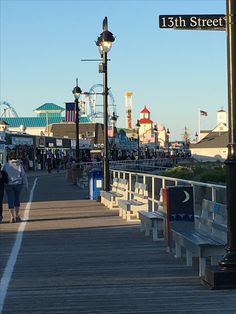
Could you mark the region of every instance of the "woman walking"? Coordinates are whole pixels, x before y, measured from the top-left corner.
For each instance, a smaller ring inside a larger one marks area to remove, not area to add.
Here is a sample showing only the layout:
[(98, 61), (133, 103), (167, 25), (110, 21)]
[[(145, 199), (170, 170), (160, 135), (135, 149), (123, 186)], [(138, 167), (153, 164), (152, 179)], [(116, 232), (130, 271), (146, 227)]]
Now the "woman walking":
[(4, 190), (5, 184), (9, 183), (8, 182), (8, 176), (6, 172), (2, 170), (2, 166), (0, 163), (0, 223), (2, 222), (3, 218), (3, 202)]
[(28, 182), (26, 174), (20, 160), (17, 160), (15, 151), (11, 151), (8, 156), (8, 162), (4, 165), (3, 170), (7, 172), (8, 178), (8, 184), (6, 184), (5, 188), (7, 196), (8, 202), (8, 206), (10, 213), (11, 217), (10, 222), (14, 223), (15, 222), (20, 222), (21, 220), (19, 213), (20, 209), (20, 196), (23, 186), (27, 189), (28, 189)]

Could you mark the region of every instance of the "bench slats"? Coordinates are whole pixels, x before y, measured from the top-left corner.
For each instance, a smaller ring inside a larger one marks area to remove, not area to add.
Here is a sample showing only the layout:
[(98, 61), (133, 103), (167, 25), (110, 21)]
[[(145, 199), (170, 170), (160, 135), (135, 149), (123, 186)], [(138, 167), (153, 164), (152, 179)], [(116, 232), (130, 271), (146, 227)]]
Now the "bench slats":
[(114, 209), (118, 208), (118, 200), (121, 199), (127, 199), (128, 197), (128, 182), (126, 179), (114, 178), (113, 181), (111, 189), (111, 191), (101, 191), (100, 193), (101, 199), (101, 203), (108, 207), (110, 209)]
[(148, 236), (149, 236), (151, 231), (152, 231), (153, 239), (153, 241), (156, 241), (160, 239), (163, 239), (163, 230), (164, 216), (162, 213), (155, 211), (157, 212), (150, 212), (144, 211), (140, 210), (142, 211), (138, 211), (139, 217), (141, 224), (140, 229), (142, 230), (140, 231), (145, 231), (145, 235)]
[(196, 218), (193, 228), (184, 228), (176, 230), (173, 225), (171, 229), (173, 240), (175, 244), (176, 257), (181, 257), (181, 247), (184, 247), (186, 250), (187, 261), (187, 265), (191, 266), (192, 262), (190, 261), (190, 257), (197, 256), (199, 259), (199, 276), (203, 276), (205, 273), (206, 258), (210, 256), (213, 261), (213, 257), (220, 256), (225, 253), (225, 247), (227, 239), (227, 225), (226, 223), (227, 217), (226, 205), (210, 201), (204, 199), (202, 203), (202, 210), (201, 215)]
[(138, 210), (143, 210), (148, 211), (148, 194), (147, 185), (145, 184), (136, 182), (135, 185), (135, 190), (133, 194), (133, 198), (129, 200), (122, 199), (118, 200), (119, 214), (120, 216), (128, 221), (130, 221), (132, 217), (133, 218), (137, 219), (138, 217)]

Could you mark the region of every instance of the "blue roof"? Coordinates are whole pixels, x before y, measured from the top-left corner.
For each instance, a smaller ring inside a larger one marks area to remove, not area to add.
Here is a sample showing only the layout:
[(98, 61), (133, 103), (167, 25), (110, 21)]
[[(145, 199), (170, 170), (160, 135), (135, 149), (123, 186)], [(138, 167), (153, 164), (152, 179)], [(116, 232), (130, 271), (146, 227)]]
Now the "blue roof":
[[(8, 123), (9, 124), (9, 128), (14, 128), (19, 127), (22, 125), (24, 125), (26, 127), (42, 127), (46, 126), (46, 117), (4, 117), (4, 121)], [(55, 123), (65, 122), (65, 117), (48, 117), (48, 124), (57, 124)], [(81, 116), (79, 122), (80, 123), (91, 123), (91, 121), (89, 117), (85, 116)]]
[(91, 123), (92, 122), (91, 119), (87, 116), (80, 116), (79, 119), (79, 123)]
[[(4, 121), (6, 121), (9, 125), (9, 127), (20, 127), (18, 126), (23, 125), (26, 127), (42, 127), (46, 125), (46, 117), (4, 117)], [(65, 118), (61, 117), (48, 117), (48, 124), (57, 123), (59, 123)]]
[(42, 105), (33, 111), (56, 111), (54, 110), (59, 111), (63, 111), (66, 109), (64, 108), (59, 106), (53, 103), (46, 103)]

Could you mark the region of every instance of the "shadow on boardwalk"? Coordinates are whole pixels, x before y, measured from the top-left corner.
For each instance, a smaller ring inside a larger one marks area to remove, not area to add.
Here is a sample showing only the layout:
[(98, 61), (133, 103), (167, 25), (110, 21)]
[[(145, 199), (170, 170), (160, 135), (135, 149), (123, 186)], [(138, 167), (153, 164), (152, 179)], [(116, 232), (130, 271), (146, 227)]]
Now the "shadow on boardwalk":
[[(172, 254), (166, 253), (163, 241), (154, 242), (140, 233), (137, 223), (128, 223), (118, 217), (118, 212), (108, 210), (98, 202), (87, 200), (87, 191), (81, 190), (67, 182), (63, 173), (39, 176), (35, 190), (29, 218), (25, 229), (22, 243), (7, 292), (2, 313), (7, 314), (20, 313), (24, 314), (31, 313), (85, 313), (89, 314), (98, 313), (217, 313), (236, 313), (236, 291), (231, 290), (219, 291), (210, 291), (201, 286), (197, 273), (197, 269), (186, 267), (184, 263), (174, 258)], [(2, 276), (15, 240), (19, 224), (3, 223), (1, 227), (1, 260), (0, 271)], [(34, 176), (30, 176), (31, 186), (34, 180)], [(28, 201), (25, 194), (23, 200)], [(5, 218), (8, 215), (5, 209)]]

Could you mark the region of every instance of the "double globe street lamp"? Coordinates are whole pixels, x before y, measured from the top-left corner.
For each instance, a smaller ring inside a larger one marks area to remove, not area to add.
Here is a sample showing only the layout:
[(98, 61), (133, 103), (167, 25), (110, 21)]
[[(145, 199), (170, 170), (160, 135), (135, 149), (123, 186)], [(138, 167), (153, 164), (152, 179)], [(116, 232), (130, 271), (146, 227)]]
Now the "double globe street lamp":
[(110, 50), (115, 39), (113, 35), (109, 30), (108, 32), (108, 20), (106, 16), (103, 21), (103, 31), (97, 39), (96, 44), (98, 46), (102, 59), (102, 63), (99, 64), (99, 72), (104, 74), (103, 75), (103, 107), (104, 129), (104, 153), (103, 157), (104, 177), (104, 190), (109, 192), (110, 188), (110, 180), (109, 167), (108, 144), (108, 100), (107, 67), (107, 54)]

